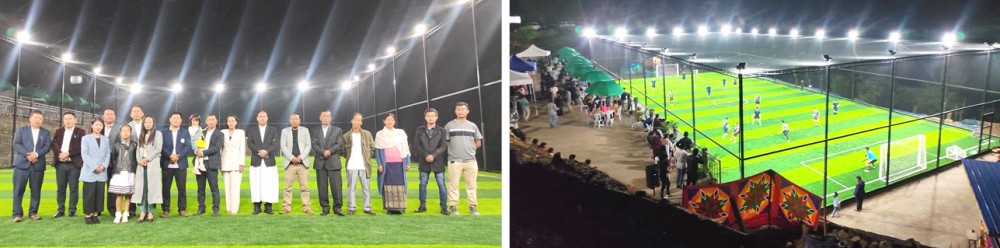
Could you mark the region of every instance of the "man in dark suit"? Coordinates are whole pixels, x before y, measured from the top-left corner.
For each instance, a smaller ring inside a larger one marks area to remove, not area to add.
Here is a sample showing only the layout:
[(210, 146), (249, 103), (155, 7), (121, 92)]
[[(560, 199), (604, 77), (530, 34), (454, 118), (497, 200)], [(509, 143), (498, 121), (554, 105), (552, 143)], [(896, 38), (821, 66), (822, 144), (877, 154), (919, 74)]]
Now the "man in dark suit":
[(213, 114), (209, 114), (206, 118), (205, 140), (207, 147), (203, 150), (195, 150), (195, 159), (204, 159), (205, 163), (205, 171), (200, 172), (196, 177), (198, 188), (197, 195), (198, 209), (195, 215), (205, 214), (206, 206), (205, 202), (206, 198), (206, 180), (211, 190), (213, 199), (212, 206), (213, 216), (219, 216), (220, 195), (218, 184), (218, 174), (221, 167), (221, 155), (225, 142), (223, 133), (216, 128), (218, 121), (218, 117)]
[(856, 199), (857, 202), (856, 207), (856, 211), (861, 211), (865, 194), (865, 183), (860, 176), (857, 176), (856, 179), (857, 183), (855, 188), (854, 195)]
[(30, 188), (31, 194), (28, 214), (30, 219), (35, 220), (40, 220), (38, 213), (42, 183), (46, 164), (45, 156), (51, 149), (49, 142), (50, 138), (49, 133), (46, 129), (42, 128), (43, 116), (42, 112), (35, 110), (30, 114), (29, 121), (29, 125), (18, 128), (15, 130), (13, 147), (15, 151), (13, 165), (14, 169), (13, 178), (13, 208), (12, 216), (15, 223), (22, 221), (24, 215), (22, 201), (26, 188), (30, 181)]
[(57, 170), (56, 174), (57, 180), (57, 201), (58, 207), (57, 212), (52, 218), (57, 218), (63, 216), (66, 209), (66, 188), (69, 187), (70, 194), (69, 199), (69, 217), (75, 216), (79, 195), (78, 193), (80, 172), (83, 164), (81, 153), (81, 138), (87, 134), (84, 129), (76, 127), (76, 121), (75, 114), (71, 112), (66, 112), (63, 116), (63, 127), (55, 131), (51, 145), (51, 149), (53, 156), (53, 165)]
[(333, 210), (335, 215), (344, 216), (342, 209), (343, 204), (342, 185), (342, 165), (340, 157), (343, 147), (341, 136), (343, 131), (338, 127), (331, 125), (332, 119), (332, 115), (330, 109), (325, 109), (320, 112), (321, 127), (313, 131), (312, 138), (313, 151), (315, 159), (313, 163), (317, 173), (317, 182), (318, 186), (319, 200), (322, 210), (321, 215), (328, 215), (330, 211), (329, 190), (332, 190), (334, 201)]
[(420, 180), (419, 189), (419, 196), (420, 204), (415, 213), (426, 212), (426, 203), (427, 187), (430, 173), (434, 173), (439, 193), (439, 204), (441, 208), (441, 214), (448, 215), (451, 213), (447, 210), (447, 189), (444, 176), (446, 164), (447, 141), (445, 138), (446, 133), (441, 126), (436, 126), (436, 121), (438, 117), (438, 112), (433, 108), (429, 108), (424, 112), (426, 124), (418, 127), (414, 134), (413, 148), (411, 151), (413, 157), (419, 164), (419, 175)]
[(251, 199), (254, 204), (254, 215), (261, 213), (261, 204), (264, 203), (264, 212), (268, 214), (273, 214), (272, 204), (278, 202), (278, 176), (277, 167), (275, 161), (275, 156), (279, 156), (278, 151), (280, 146), (280, 142), (277, 128), (267, 125), (268, 116), (266, 111), (262, 110), (257, 113), (258, 125), (254, 125), (247, 128), (247, 148), (251, 153), (250, 176)]
[(159, 216), (164, 218), (169, 216), (171, 199), (170, 189), (173, 182), (177, 182), (178, 195), (177, 206), (180, 216), (185, 217), (188, 215), (186, 211), (187, 200), (186, 193), (186, 178), (188, 163), (187, 157), (192, 149), (190, 134), (187, 130), (181, 129), (182, 115), (180, 112), (172, 112), (169, 117), (169, 126), (161, 131), (163, 139), (163, 143), (160, 157), (165, 158), (160, 160), (162, 170), (163, 194), (162, 214)]

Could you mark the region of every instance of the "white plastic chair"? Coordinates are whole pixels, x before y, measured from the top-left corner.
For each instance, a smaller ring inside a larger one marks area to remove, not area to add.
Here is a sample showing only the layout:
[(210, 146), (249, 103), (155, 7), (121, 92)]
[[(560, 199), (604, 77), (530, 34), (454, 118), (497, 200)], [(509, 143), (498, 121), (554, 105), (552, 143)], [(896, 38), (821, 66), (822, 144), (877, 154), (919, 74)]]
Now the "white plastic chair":
[(601, 121), (601, 114), (597, 112), (591, 115), (594, 117), (592, 118), (594, 125), (595, 128), (600, 128), (604, 125), (603, 124)]

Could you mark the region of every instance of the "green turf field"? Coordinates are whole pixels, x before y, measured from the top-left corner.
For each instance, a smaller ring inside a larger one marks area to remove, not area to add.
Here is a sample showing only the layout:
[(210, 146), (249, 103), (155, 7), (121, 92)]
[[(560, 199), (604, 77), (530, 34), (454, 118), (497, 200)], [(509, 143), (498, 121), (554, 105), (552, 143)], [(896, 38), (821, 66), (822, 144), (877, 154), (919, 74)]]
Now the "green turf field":
[[(407, 174), (409, 188), (406, 214), (390, 216), (381, 211), (382, 201), (377, 191), (374, 173), (371, 182), (372, 207), (377, 216), (366, 216), (359, 211), (363, 206), (359, 189), (358, 196), (358, 211), (355, 216), (321, 216), (314, 169), (309, 177), (312, 210), (317, 214), (309, 216), (303, 213), (298, 193), (293, 192), (292, 214), (280, 215), (280, 203), (274, 205), (275, 215), (252, 215), (248, 173), (244, 173), (240, 210), (237, 216), (226, 215), (222, 181), (220, 177), (220, 217), (211, 217), (211, 193), (207, 195), (208, 215), (181, 217), (176, 215), (176, 185), (172, 190), (172, 215), (167, 218), (156, 218), (154, 223), (135, 223), (133, 218), (129, 223), (114, 224), (106, 212), (101, 218), (102, 225), (86, 225), (80, 215), (82, 211), (82, 195), (77, 217), (52, 219), (56, 209), (56, 185), (55, 169), (46, 169), (39, 213), (43, 220), (13, 223), (10, 218), (12, 202), (12, 169), (0, 169), (0, 187), (0, 216), (8, 217), (0, 222), (0, 229), (5, 230), (0, 237), (0, 246), (136, 246), (179, 247), (268, 245), (278, 247), (323, 247), (335, 245), (342, 247), (493, 247), (501, 246), (501, 174), (479, 171), (478, 182), (478, 208), (481, 216), (468, 215), (464, 179), (460, 186), (461, 198), (458, 208), (461, 216), (443, 216), (439, 213), (437, 187), (432, 177), (428, 187), (428, 213), (412, 213), (419, 205), (419, 176), (414, 163)], [(187, 193), (189, 214), (197, 210), (197, 183), (193, 174), (188, 173)], [(279, 169), (280, 186), (279, 199), (284, 187), (283, 170)], [(26, 192), (23, 203), (27, 215), (30, 194)], [(348, 196), (345, 177), (344, 196), (345, 214)]]
[[(970, 130), (945, 125), (941, 133), (941, 158), (938, 162), (938, 121), (922, 120), (892, 127), (891, 161), (881, 169), (864, 172), (865, 147), (870, 147), (880, 160), (885, 160), (881, 146), (889, 141), (887, 128), (830, 141), (828, 166), (829, 176), (827, 193), (832, 196), (834, 191), (841, 192), (840, 200), (851, 198), (857, 175), (866, 181), (866, 191), (884, 187), (887, 178), (893, 183), (931, 169), (954, 161), (945, 157), (947, 147), (957, 146), (971, 153), (976, 152), (978, 139)], [(696, 128), (706, 135), (695, 135), (696, 142), (709, 148), (709, 152), (721, 159), (721, 181), (726, 182), (740, 179), (739, 163), (735, 155), (739, 154), (738, 140), (732, 138), (733, 126), (739, 122), (739, 93), (734, 78), (715, 73), (699, 73), (694, 80), (694, 112), (692, 114), (691, 78), (684, 79), (680, 76), (637, 78), (619, 81), (622, 87), (669, 120), (675, 121), (679, 118), (691, 124), (693, 114)], [(747, 126), (743, 131), (746, 157), (751, 157), (824, 139), (826, 95), (763, 79), (744, 79), (744, 121)], [(749, 176), (771, 168), (790, 180), (819, 195), (823, 193), (823, 143), (751, 159), (745, 161), (745, 175)], [(831, 96), (830, 103), (836, 100), (840, 103), (838, 113), (834, 115), (831, 108), (828, 137), (833, 138), (888, 125), (889, 113), (886, 109)], [(752, 123), (755, 94), (761, 95), (761, 124)], [(917, 162), (919, 135), (925, 138), (926, 164)], [(918, 118), (896, 112), (892, 116), (894, 124)], [(789, 142), (781, 134), (781, 119), (790, 125)], [(729, 132), (723, 140), (722, 121), (729, 117)], [(818, 125), (814, 125), (812, 114), (815, 107), (820, 113)], [(688, 125), (679, 124), (680, 131), (692, 131)], [(665, 113), (660, 106), (666, 106), (676, 117)], [(671, 105), (668, 95), (673, 90), (674, 100)], [(712, 94), (709, 98), (706, 87), (710, 85)], [(657, 81), (657, 88), (652, 88), (653, 80)], [(721, 84), (724, 78), (727, 82), (726, 87)], [(888, 177), (884, 168), (889, 167)], [(649, 99), (643, 98), (645, 91)]]

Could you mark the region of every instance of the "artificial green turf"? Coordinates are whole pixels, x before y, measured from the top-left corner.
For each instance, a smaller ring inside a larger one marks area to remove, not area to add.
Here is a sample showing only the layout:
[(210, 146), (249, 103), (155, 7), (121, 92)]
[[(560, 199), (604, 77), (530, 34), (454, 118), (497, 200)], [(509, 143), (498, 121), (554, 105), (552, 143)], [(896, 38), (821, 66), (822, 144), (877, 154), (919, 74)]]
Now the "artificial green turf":
[[(824, 140), (826, 98), (823, 94), (761, 79), (744, 79), (744, 121), (747, 127), (743, 129), (745, 157), (762, 156), (745, 161), (744, 177), (771, 169), (819, 196), (823, 194), (824, 148), (822, 143), (774, 154), (764, 155), (782, 149)], [(721, 171), (712, 171), (723, 183), (741, 178), (738, 158), (739, 150), (737, 141), (730, 141), (734, 124), (739, 122), (739, 92), (734, 78), (716, 73), (699, 73), (694, 80), (694, 110), (692, 110), (691, 78), (683, 79), (679, 76), (639, 78), (618, 81), (622, 87), (669, 120), (684, 120), (706, 135), (691, 133), (693, 138), (721, 160)], [(826, 193), (831, 196), (834, 191), (842, 193), (840, 200), (851, 198), (857, 175), (867, 182), (866, 190), (870, 191), (885, 186), (885, 178), (879, 179), (879, 171), (864, 172), (864, 147), (868, 146), (880, 157), (880, 145), (889, 141), (887, 128), (859, 134), (859, 132), (889, 125), (889, 110), (831, 95), (830, 102), (839, 101), (840, 106), (838, 114), (829, 113), (829, 138), (854, 135), (829, 142), (827, 169), (829, 177)], [(891, 140), (898, 141), (920, 134), (926, 136), (927, 169), (901, 174), (891, 172), (890, 181), (894, 182), (954, 161), (944, 158), (946, 148), (955, 145), (975, 152), (978, 145), (978, 137), (971, 137), (971, 131), (946, 125), (941, 130), (941, 161), (937, 159), (939, 122), (922, 120), (893, 127)], [(915, 155), (917, 151), (910, 147), (893, 145), (891, 149), (891, 168), (903, 167), (902, 162)], [(755, 94), (760, 94), (762, 125), (752, 124)], [(894, 112), (892, 124), (916, 119), (916, 117)], [(789, 143), (781, 135), (781, 119), (790, 126)], [(729, 117), (730, 133), (723, 139), (722, 121)], [(812, 118), (813, 107), (820, 111), (820, 121), (815, 127)], [(674, 102), (669, 104), (668, 93), (673, 90)], [(691, 131), (690, 127), (680, 123), (681, 131)], [(712, 85), (712, 95), (708, 96), (706, 89), (708, 85)], [(722, 79), (727, 79), (727, 86), (722, 88)], [(657, 80), (657, 88), (652, 88), (652, 80)], [(673, 115), (663, 111), (664, 105)]]
[[(310, 173), (311, 208), (316, 214), (311, 216), (302, 213), (302, 205), (297, 192), (293, 189), (292, 214), (252, 215), (248, 173), (244, 173), (239, 214), (233, 217), (225, 213), (224, 185), (220, 179), (220, 217), (211, 217), (211, 193), (207, 195), (208, 215), (182, 217), (176, 216), (176, 184), (172, 190), (172, 215), (167, 218), (156, 218), (153, 223), (134, 223), (114, 224), (106, 211), (99, 225), (86, 225), (81, 217), (52, 219), (56, 206), (55, 170), (50, 168), (46, 170), (39, 213), (43, 220), (13, 223), (8, 219), (0, 222), (0, 229), (5, 230), (0, 237), (0, 246), (226, 246), (271, 245), (285, 247), (314, 247), (336, 245), (368, 247), (472, 247), (501, 245), (501, 174), (481, 171), (478, 177), (478, 208), (480, 216), (469, 216), (464, 180), (460, 184), (461, 199), (458, 208), (461, 216), (442, 216), (439, 212), (437, 186), (432, 177), (428, 187), (428, 213), (413, 213), (419, 204), (418, 195), (419, 175), (415, 163), (407, 173), (409, 189), (406, 214), (390, 216), (381, 211), (382, 199), (377, 191), (374, 173), (371, 182), (372, 207), (377, 216), (368, 216), (359, 212), (363, 206), (360, 190), (357, 194), (358, 213), (354, 216), (339, 217), (335, 215), (321, 216), (314, 170)], [(3, 182), (0, 186), (0, 216), (10, 216), (12, 203), (12, 184)], [(193, 174), (188, 173), (187, 192), (187, 209), (192, 215), (197, 209), (197, 183)], [(0, 181), (11, 182), (13, 169), (0, 170)], [(284, 187), (283, 170), (279, 169), (279, 199)], [(26, 192), (23, 202), (24, 212), (28, 211), (30, 193)], [(345, 177), (344, 194), (344, 210), (346, 214), (348, 196)], [(282, 206), (274, 204), (275, 212), (279, 212)], [(82, 195), (78, 215), (82, 212)]]

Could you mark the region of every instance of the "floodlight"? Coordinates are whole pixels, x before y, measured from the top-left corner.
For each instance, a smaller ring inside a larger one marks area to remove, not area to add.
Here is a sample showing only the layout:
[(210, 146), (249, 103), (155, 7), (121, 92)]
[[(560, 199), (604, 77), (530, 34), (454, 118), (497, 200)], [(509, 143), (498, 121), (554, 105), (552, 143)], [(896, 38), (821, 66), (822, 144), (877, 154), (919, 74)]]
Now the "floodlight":
[(818, 29), (815, 33), (814, 37), (815, 36), (818, 39), (824, 39), (825, 37), (825, 30), (821, 29)]
[(651, 28), (647, 28), (646, 32), (646, 36), (652, 37), (656, 35), (656, 30), (654, 28), (650, 27)]
[(26, 31), (22, 31), (17, 33), (16, 34), (17, 38), (16, 36), (17, 41), (21, 42), (22, 43), (32, 42), (32, 34)]
[(262, 82), (258, 82), (255, 87), (257, 92), (263, 92), (265, 91), (267, 86), (265, 82), (261, 81)]
[(374, 71), (376, 69), (376, 65), (374, 63), (370, 63), (369, 65), (368, 63), (368, 70), (370, 71)]
[(304, 92), (304, 91), (308, 90), (310, 86), (308, 81), (303, 80), (299, 82), (297, 86), (299, 90)]
[(956, 37), (955, 33), (945, 33), (941, 40), (943, 44), (950, 45), (957, 41), (957, 35)]
[(679, 27), (674, 27), (672, 31), (673, 35), (679, 35), (683, 34), (683, 28)]
[(777, 34), (777, 29), (775, 28), (771, 28), (768, 30), (768, 34), (771, 36), (776, 36)]
[(140, 92), (141, 91), (143, 86), (138, 82), (136, 82), (130, 87), (130, 91), (132, 94), (136, 94)]
[(759, 32), (760, 31), (756, 28), (752, 28), (750, 32), (752, 33), (750, 34), (757, 35)]
[(721, 28), (720, 32), (723, 34), (729, 34), (731, 31), (731, 25), (729, 24), (724, 24)]
[(391, 46), (386, 49), (386, 53), (390, 55), (394, 55), (396, 54), (396, 50), (394, 46)]
[(342, 90), (346, 90), (350, 89), (351, 85), (351, 82), (346, 80), (342, 82), (341, 86)]
[(742, 33), (742, 29), (740, 28), (736, 28), (734, 31), (734, 33), (738, 33), (736, 34)]
[(698, 32), (699, 35), (706, 35), (709, 31), (707, 26), (703, 25), (699, 27), (697, 32)]
[(582, 35), (585, 37), (592, 37), (596, 36), (596, 30), (593, 28), (587, 27), (589, 28), (585, 28), (582, 32)]
[(628, 35), (627, 32), (627, 30), (623, 27), (619, 27), (615, 29), (614, 35), (617, 37), (624, 37)]
[(799, 31), (796, 29), (794, 28), (789, 31), (789, 35), (793, 37), (797, 37), (799, 35)]
[(214, 91), (218, 92), (222, 92), (224, 90), (225, 86), (223, 82), (219, 81), (216, 85), (215, 84)]
[(116, 78), (115, 82), (119, 84), (122, 84), (124, 81), (125, 80), (121, 77), (117, 77), (119, 78)]
[(100, 74), (102, 71), (102, 67), (98, 66), (99, 67), (95, 67), (93, 70), (93, 73), (96, 74)]
[(852, 41), (858, 39), (859, 35), (859, 31), (855, 30), (850, 30), (847, 35), (850, 41), (851, 39)]
[(901, 33), (897, 31), (895, 31), (890, 33), (888, 39), (892, 42), (899, 42), (901, 39)]
[(427, 31), (427, 25), (422, 23), (416, 25), (414, 30), (416, 34), (421, 35), (425, 34)]
[(61, 58), (62, 58), (63, 61), (72, 61), (73, 59), (73, 54), (68, 52), (64, 53), (63, 53)]
[(176, 82), (172, 85), (171, 90), (171, 91), (177, 93), (181, 91), (182, 91), (183, 87), (181, 83), (177, 82)]

